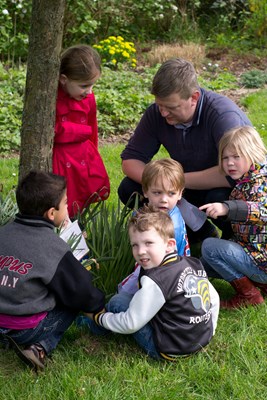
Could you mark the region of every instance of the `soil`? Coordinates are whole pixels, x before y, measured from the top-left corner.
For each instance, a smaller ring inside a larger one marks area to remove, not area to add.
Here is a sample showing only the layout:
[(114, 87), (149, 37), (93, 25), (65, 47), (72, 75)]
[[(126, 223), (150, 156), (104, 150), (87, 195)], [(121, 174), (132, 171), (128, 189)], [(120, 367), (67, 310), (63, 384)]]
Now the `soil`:
[[(220, 69), (226, 69), (236, 76), (238, 78), (245, 72), (255, 69), (262, 70), (266, 70), (267, 62), (267, 57), (259, 57), (252, 54), (246, 55), (241, 55), (233, 54), (226, 49), (213, 49), (206, 54), (206, 58), (210, 60), (214, 64), (218, 63), (220, 65)], [(260, 89), (239, 88), (241, 89), (222, 90), (220, 93), (230, 98), (242, 109), (242, 105), (240, 103), (240, 99)], [(128, 132), (121, 135), (112, 135), (104, 139), (99, 138), (99, 145), (114, 144), (121, 143), (126, 144), (131, 136), (132, 132)]]

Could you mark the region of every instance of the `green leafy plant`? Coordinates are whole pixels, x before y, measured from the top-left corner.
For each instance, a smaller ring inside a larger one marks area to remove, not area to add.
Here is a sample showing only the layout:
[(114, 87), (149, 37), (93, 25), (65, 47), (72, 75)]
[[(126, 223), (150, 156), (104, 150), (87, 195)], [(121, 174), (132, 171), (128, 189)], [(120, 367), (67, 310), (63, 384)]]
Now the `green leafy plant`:
[(217, 63), (214, 64), (210, 62), (203, 66), (201, 75), (198, 78), (200, 84), (207, 89), (215, 91), (221, 90), (232, 89), (238, 88), (238, 82), (236, 77), (230, 72), (225, 68), (222, 69)]
[(18, 211), (18, 210), (15, 197), (15, 193), (12, 189), (4, 199), (1, 195), (0, 198), (0, 226), (7, 224), (10, 221), (14, 219), (15, 215)]
[(263, 87), (266, 82), (267, 84), (267, 72), (266, 72), (259, 70), (250, 70), (250, 71), (243, 73), (240, 77), (240, 82), (244, 87), (249, 88), (259, 88)]
[(137, 61), (135, 57), (136, 51), (135, 47), (133, 42), (125, 41), (123, 37), (119, 36), (109, 36), (108, 38), (101, 41), (93, 46), (99, 53), (101, 55), (103, 64), (110, 68), (117, 68), (121, 64), (125, 64), (130, 67), (135, 68), (137, 63)]
[(19, 150), (20, 144), (20, 132), (23, 103), (23, 97), (26, 74), (26, 68), (11, 69), (6, 70), (0, 62), (0, 128), (1, 132), (0, 139), (0, 150), (1, 154), (5, 154), (10, 153), (11, 150)]
[(106, 202), (102, 202), (95, 205), (91, 205), (85, 210), (81, 216), (81, 221), (87, 233), (87, 245), (91, 251), (89, 255), (89, 263), (95, 261), (92, 265), (92, 272), (95, 277), (95, 281), (99, 288), (105, 292), (108, 298), (116, 292), (117, 284), (133, 270), (134, 265), (134, 261), (128, 237), (128, 231), (127, 227), (128, 217), (131, 210), (126, 206), (122, 208), (120, 201), (117, 206), (112, 205), (111, 207), (107, 206)]
[(98, 123), (100, 135), (106, 137), (115, 134), (130, 132), (135, 128), (142, 114), (148, 106), (153, 101), (153, 97), (150, 93), (150, 87), (154, 70), (147, 69), (139, 73), (132, 71), (128, 71), (122, 70), (118, 71), (114, 71), (104, 66), (101, 78), (94, 88), (94, 92), (96, 96), (98, 109)]

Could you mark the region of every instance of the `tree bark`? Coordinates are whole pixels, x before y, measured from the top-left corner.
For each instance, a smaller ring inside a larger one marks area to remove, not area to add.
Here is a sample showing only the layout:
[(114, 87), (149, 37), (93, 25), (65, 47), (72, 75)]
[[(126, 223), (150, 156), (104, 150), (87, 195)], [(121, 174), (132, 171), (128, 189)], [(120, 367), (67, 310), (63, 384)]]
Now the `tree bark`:
[(19, 175), (20, 179), (32, 169), (38, 169), (49, 171), (52, 169), (52, 150), (54, 133), (55, 113), (57, 90), (59, 73), (60, 55), (62, 44), (64, 11), (65, 11), (66, 0), (32, 0), (32, 8), (31, 27), (30, 31), (25, 96), (22, 121)]

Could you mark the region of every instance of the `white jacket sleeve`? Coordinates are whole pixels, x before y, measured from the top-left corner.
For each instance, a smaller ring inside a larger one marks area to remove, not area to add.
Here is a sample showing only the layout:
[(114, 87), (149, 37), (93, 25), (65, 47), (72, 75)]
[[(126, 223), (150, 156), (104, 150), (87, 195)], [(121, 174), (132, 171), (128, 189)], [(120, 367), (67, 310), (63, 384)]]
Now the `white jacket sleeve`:
[(209, 288), (211, 303), (211, 315), (213, 327), (213, 335), (214, 335), (216, 330), (219, 313), (220, 303), (220, 299), (218, 294), (216, 290), (213, 285), (209, 282)]
[(108, 312), (102, 314), (99, 320), (99, 324), (108, 329), (114, 332), (124, 334), (130, 334), (136, 332), (149, 322), (161, 308), (165, 302), (165, 299), (161, 290), (153, 280), (146, 276), (142, 276), (141, 281), (142, 287), (135, 294), (132, 299), (126, 312), (122, 312), (115, 314)]

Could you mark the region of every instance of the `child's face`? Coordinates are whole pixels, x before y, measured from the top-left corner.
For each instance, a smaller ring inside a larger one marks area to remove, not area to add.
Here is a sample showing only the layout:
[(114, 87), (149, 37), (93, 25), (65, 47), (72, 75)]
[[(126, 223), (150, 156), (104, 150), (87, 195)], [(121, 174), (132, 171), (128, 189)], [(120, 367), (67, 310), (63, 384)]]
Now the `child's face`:
[(133, 255), (137, 263), (141, 265), (145, 269), (150, 269), (155, 267), (159, 265), (162, 261), (166, 254), (171, 252), (175, 250), (175, 239), (169, 239), (165, 241), (154, 228), (150, 228), (150, 229), (144, 232), (140, 232), (132, 227), (130, 227), (129, 232), (130, 241), (132, 248)]
[(59, 205), (58, 210), (54, 209), (53, 210), (53, 221), (55, 226), (58, 227), (59, 227), (68, 216), (67, 196), (66, 192), (66, 190)]
[(228, 175), (233, 179), (236, 180), (240, 178), (247, 172), (248, 172), (251, 166), (251, 161), (241, 155), (238, 155), (234, 148), (226, 147), (223, 152), (222, 155), (222, 165), (224, 172)]
[(80, 81), (72, 80), (68, 78), (64, 75), (61, 75), (60, 80), (61, 85), (64, 91), (72, 98), (78, 101), (80, 101), (85, 98), (90, 94), (92, 93), (93, 86), (96, 81), (99, 77), (100, 73), (95, 78), (89, 81)]
[(149, 204), (156, 208), (157, 210), (166, 211), (170, 211), (176, 206), (177, 202), (181, 199), (182, 195), (182, 190), (177, 190), (173, 188), (168, 180), (163, 178), (162, 180), (153, 182), (146, 192), (144, 194), (145, 197), (148, 198)]

